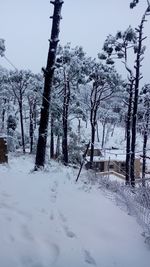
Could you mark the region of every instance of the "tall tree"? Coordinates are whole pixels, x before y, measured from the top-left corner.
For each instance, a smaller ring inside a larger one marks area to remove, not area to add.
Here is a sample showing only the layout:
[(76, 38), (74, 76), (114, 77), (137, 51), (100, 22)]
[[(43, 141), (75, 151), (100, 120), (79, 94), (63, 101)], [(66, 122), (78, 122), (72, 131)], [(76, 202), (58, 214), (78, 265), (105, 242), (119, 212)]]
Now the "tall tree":
[(83, 47), (79, 47), (71, 48), (70, 43), (69, 43), (63, 47), (59, 46), (57, 57), (58, 76), (61, 77), (61, 81), (63, 81), (63, 83), (60, 87), (60, 91), (59, 95), (62, 100), (62, 160), (65, 165), (67, 165), (69, 161), (69, 151), (68, 147), (69, 147), (68, 141), (69, 133), (69, 116), (77, 117), (79, 114), (79, 97), (78, 97), (80, 90), (80, 84), (82, 84), (84, 76), (83, 73), (83, 67), (85, 59), (85, 54), (82, 48)]
[[(146, 16), (150, 14), (150, 4), (146, 9), (143, 15), (139, 26), (134, 31), (130, 26), (125, 33), (118, 32), (116, 37), (110, 36), (106, 39), (104, 46), (104, 50), (105, 54), (100, 54), (100, 59), (105, 59), (107, 63), (112, 64), (115, 62), (113, 61), (114, 51), (117, 53), (118, 58), (123, 58), (125, 59), (124, 63), (127, 71), (129, 75), (128, 79), (129, 81), (129, 100), (128, 104), (127, 125), (126, 123), (127, 129), (126, 160), (126, 184), (129, 184), (129, 179), (133, 188), (135, 185), (135, 158), (136, 136), (137, 116), (138, 108), (139, 86), (140, 80), (142, 76), (140, 72), (141, 68), (141, 63), (143, 59), (143, 55), (145, 50), (145, 45), (144, 47), (143, 42), (146, 37), (143, 36), (143, 32), (144, 24), (146, 20)], [(134, 68), (129, 68), (127, 63), (128, 53), (127, 53), (130, 48), (134, 51), (135, 55)]]
[(43, 79), (42, 75), (38, 74), (34, 75), (32, 75), (32, 78), (29, 85), (28, 89), (26, 93), (27, 101), (28, 105), (26, 109), (29, 114), (29, 131), (30, 149), (30, 153), (33, 153), (33, 148), (35, 147), (34, 143), (34, 132), (36, 128), (37, 120), (38, 108), (41, 104), (41, 93), (43, 86)]
[(53, 82), (54, 70), (55, 66), (56, 52), (59, 39), (58, 40), (59, 34), (59, 29), (61, 17), (61, 11), (63, 3), (63, 1), (61, 0), (55, 0), (49, 2), (54, 5), (54, 12), (52, 18), (52, 27), (51, 36), (49, 42), (50, 42), (46, 69), (43, 70), (44, 72), (45, 79), (44, 84), (44, 89), (42, 103), (41, 114), (39, 130), (39, 135), (38, 139), (36, 156), (35, 165), (35, 170), (37, 170), (40, 168), (44, 167), (45, 160), (46, 146), (48, 130), (49, 112), (50, 105), (51, 91)]
[(129, 67), (129, 63), (128, 61), (130, 53), (131, 53), (130, 50), (134, 49), (136, 52), (135, 48), (137, 47), (137, 41), (136, 32), (130, 27), (129, 26), (127, 30), (123, 32), (119, 31), (117, 33), (114, 37), (110, 35), (107, 38), (104, 44), (103, 51), (104, 49), (104, 54), (99, 54), (100, 59), (106, 59), (106, 63), (109, 64), (114, 64), (114, 58), (120, 59), (124, 62), (125, 68), (128, 74), (128, 81), (125, 86), (126, 91), (128, 92), (128, 96), (126, 101), (125, 102), (127, 107), (126, 122), (126, 184), (130, 184), (130, 180), (131, 158), (131, 146), (132, 118), (133, 94), (134, 96), (134, 82), (135, 78), (133, 73), (134, 73), (131, 67)]
[(95, 63), (95, 66), (92, 67), (92, 71), (89, 77), (90, 84), (92, 82), (90, 97), (90, 114), (91, 134), (91, 147), (90, 162), (91, 168), (93, 164), (94, 150), (95, 137), (96, 129), (98, 112), (102, 101), (110, 99), (117, 90), (119, 86), (120, 78), (119, 76), (113, 67), (109, 67), (100, 63)]
[(140, 113), (142, 113), (141, 116), (141, 120), (143, 136), (143, 153), (142, 157), (143, 161), (142, 168), (142, 186), (145, 186), (145, 181), (146, 167), (147, 149), (147, 144), (150, 127), (150, 84), (146, 84), (142, 89), (140, 93)]
[(23, 108), (25, 97), (26, 91), (30, 84), (32, 76), (32, 74), (30, 71), (26, 71), (23, 70), (19, 71), (10, 71), (10, 72), (7, 78), (7, 83), (9, 84), (10, 88), (10, 89), (13, 93), (14, 97), (14, 100), (17, 101), (19, 109), (20, 120), (21, 132), (22, 143), (23, 153), (25, 153), (25, 138), (24, 125)]
[(146, 37), (143, 36), (143, 32), (144, 24), (146, 20), (146, 16), (150, 15), (150, 5), (149, 5), (143, 15), (141, 20), (140, 24), (136, 30), (137, 32), (138, 38), (138, 42), (136, 50), (135, 70), (135, 76), (134, 95), (133, 113), (132, 116), (132, 131), (131, 150), (131, 174), (130, 172), (131, 178), (131, 184), (134, 188), (135, 184), (135, 170), (134, 172), (135, 164), (135, 155), (136, 137), (137, 118), (138, 107), (139, 89), (139, 84), (142, 77), (140, 72), (141, 68), (141, 63), (143, 59), (143, 55), (145, 48), (143, 45), (143, 42)]

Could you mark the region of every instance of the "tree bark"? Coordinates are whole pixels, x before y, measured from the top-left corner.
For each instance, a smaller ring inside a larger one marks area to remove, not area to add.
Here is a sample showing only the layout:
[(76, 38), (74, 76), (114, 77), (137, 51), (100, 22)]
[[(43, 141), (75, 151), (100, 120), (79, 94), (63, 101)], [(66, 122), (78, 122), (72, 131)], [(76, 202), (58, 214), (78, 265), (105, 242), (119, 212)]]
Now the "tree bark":
[(95, 135), (96, 130), (97, 118), (97, 113), (100, 102), (98, 95), (98, 90), (97, 85), (93, 84), (93, 87), (91, 93), (91, 108), (90, 115), (91, 131), (91, 145), (90, 162), (90, 166), (91, 170), (93, 166), (94, 152)]
[(54, 11), (52, 19), (53, 19), (52, 26), (51, 37), (49, 41), (50, 42), (48, 56), (46, 70), (44, 70), (45, 80), (44, 85), (44, 89), (42, 103), (41, 113), (39, 131), (39, 135), (38, 139), (36, 156), (35, 165), (35, 170), (37, 170), (40, 168), (44, 167), (45, 162), (46, 146), (48, 130), (49, 113), (50, 103), (52, 84), (54, 72), (54, 68), (56, 55), (57, 45), (58, 44), (59, 28), (61, 16), (61, 10), (63, 2), (62, 0), (56, 0), (51, 2), (54, 6)]
[(96, 125), (97, 138), (97, 142), (100, 142), (99, 134), (99, 130), (98, 123)]
[(21, 130), (22, 144), (23, 153), (25, 153), (25, 141), (24, 130), (23, 115), (22, 101), (20, 101), (19, 106), (20, 120)]
[(30, 121), (30, 127), (29, 131), (30, 137), (30, 154), (33, 153), (33, 143), (34, 131), (34, 127), (33, 122), (34, 114), (32, 108), (32, 103), (30, 106), (30, 115), (29, 113)]
[(53, 113), (51, 113), (51, 132), (50, 147), (50, 158), (53, 159), (54, 157), (54, 120)]
[(63, 109), (63, 119), (62, 117), (63, 123), (63, 129), (62, 146), (63, 162), (66, 166), (68, 163), (68, 114), (70, 98), (70, 86), (69, 81), (67, 76), (66, 78), (64, 74), (64, 92)]
[(34, 127), (34, 131), (36, 129), (37, 125), (37, 112), (36, 108), (37, 106), (37, 102), (35, 98), (33, 110), (33, 115)]
[(81, 121), (79, 117), (78, 119), (78, 143), (80, 143), (81, 139)]
[(149, 104), (148, 102), (148, 107), (145, 115), (145, 119), (146, 123), (144, 131), (143, 142), (143, 157), (142, 172), (142, 186), (145, 187), (145, 180), (146, 164), (146, 152), (147, 144), (148, 136), (149, 120), (149, 115), (150, 117), (149, 110)]
[(59, 133), (57, 137), (56, 148), (56, 160), (60, 155), (60, 137)]
[(128, 108), (127, 118), (126, 125), (126, 182), (125, 180), (126, 185), (129, 185), (130, 183), (130, 172), (131, 156), (131, 126), (132, 110), (133, 93), (133, 80), (131, 80), (130, 83), (129, 97)]
[(94, 150), (95, 136), (95, 127), (93, 123), (92, 122), (91, 129), (91, 146), (90, 161), (90, 168), (92, 168), (93, 164), (94, 154)]
[(7, 101), (8, 100), (4, 99), (4, 107), (2, 111), (2, 130), (4, 130), (5, 124), (5, 116), (6, 110), (5, 106)]
[(138, 38), (138, 48), (136, 61), (135, 70), (136, 68), (135, 83), (135, 88), (133, 109), (132, 120), (132, 130), (131, 149), (131, 164), (130, 168), (131, 170), (130, 174), (131, 178), (131, 186), (134, 187), (135, 185), (135, 153), (136, 139), (136, 135), (137, 117), (138, 104), (139, 88), (140, 74), (141, 60), (141, 56), (142, 46), (143, 36), (142, 38), (143, 32), (143, 25), (145, 20), (145, 16), (143, 16), (141, 23), (138, 30), (139, 35)]
[(105, 131), (106, 123), (105, 122), (103, 123), (102, 124), (103, 128), (102, 135), (102, 144), (101, 145), (103, 149), (104, 146), (105, 135)]

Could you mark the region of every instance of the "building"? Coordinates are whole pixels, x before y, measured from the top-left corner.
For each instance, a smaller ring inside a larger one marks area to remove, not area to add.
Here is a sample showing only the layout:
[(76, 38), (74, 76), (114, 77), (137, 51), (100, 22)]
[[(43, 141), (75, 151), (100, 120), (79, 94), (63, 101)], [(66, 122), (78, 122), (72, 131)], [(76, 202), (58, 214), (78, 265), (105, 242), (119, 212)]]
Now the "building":
[[(105, 173), (112, 172), (120, 174), (121, 174), (122, 178), (125, 178), (126, 170), (126, 156), (124, 152), (122, 151), (114, 149), (108, 150), (103, 151), (99, 149), (95, 149), (94, 152), (94, 157), (92, 169), (97, 170), (95, 171)], [(140, 158), (135, 158), (135, 176), (137, 179), (140, 178), (141, 172), (141, 165)], [(85, 166), (88, 170), (90, 167), (90, 150), (89, 148), (86, 159), (87, 161), (85, 165)]]

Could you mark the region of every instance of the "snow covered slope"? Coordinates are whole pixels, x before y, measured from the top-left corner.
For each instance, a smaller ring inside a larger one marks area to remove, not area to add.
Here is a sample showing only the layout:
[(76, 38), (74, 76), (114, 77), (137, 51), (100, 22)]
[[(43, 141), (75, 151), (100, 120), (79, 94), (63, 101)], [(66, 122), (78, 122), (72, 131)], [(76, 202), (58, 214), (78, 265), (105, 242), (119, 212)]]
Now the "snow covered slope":
[(0, 267), (7, 267), (85, 267), (89, 266), (108, 267), (149, 267), (150, 259), (150, 251), (146, 248), (141, 234), (142, 230), (135, 221), (135, 219), (128, 215), (103, 195), (100, 190), (93, 188), (89, 191), (86, 191), (83, 183), (79, 181), (78, 185), (74, 183), (77, 171), (70, 168), (63, 167), (57, 163), (52, 163), (48, 170), (44, 172), (32, 173), (30, 171), (33, 167), (33, 159), (27, 156), (10, 159), (9, 167), (0, 165)]

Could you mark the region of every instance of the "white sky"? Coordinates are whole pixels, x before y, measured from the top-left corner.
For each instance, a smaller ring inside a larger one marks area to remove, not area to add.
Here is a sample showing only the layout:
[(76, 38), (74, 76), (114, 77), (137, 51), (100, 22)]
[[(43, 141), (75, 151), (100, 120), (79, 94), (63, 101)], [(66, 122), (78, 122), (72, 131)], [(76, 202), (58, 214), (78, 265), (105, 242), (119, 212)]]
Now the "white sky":
[[(46, 65), (48, 46), (48, 40), (50, 36), (51, 24), (49, 17), (53, 11), (53, 6), (51, 5), (49, 0), (0, 0), (0, 38), (4, 38), (6, 41), (6, 55), (14, 64), (17, 68), (28, 68), (35, 72), (40, 72), (42, 66)], [(64, 0), (64, 3), (62, 11), (63, 20), (61, 22), (61, 29), (60, 38), (62, 45), (68, 42), (72, 42), (72, 46), (78, 45), (82, 45), (87, 54), (90, 56), (96, 57), (98, 52), (100, 52), (107, 34), (115, 34), (119, 30), (125, 30), (130, 25), (137, 26), (143, 13), (144, 7), (146, 7), (146, 0), (141, 0), (141, 4), (137, 6), (134, 10), (130, 10), (129, 7), (130, 0)], [(145, 32), (148, 36), (146, 42), (148, 45), (144, 62), (143, 63), (143, 68), (144, 82), (150, 82), (149, 77), (150, 42), (150, 16), (145, 28)], [(10, 67), (5, 61), (6, 60), (0, 58), (0, 65)]]

